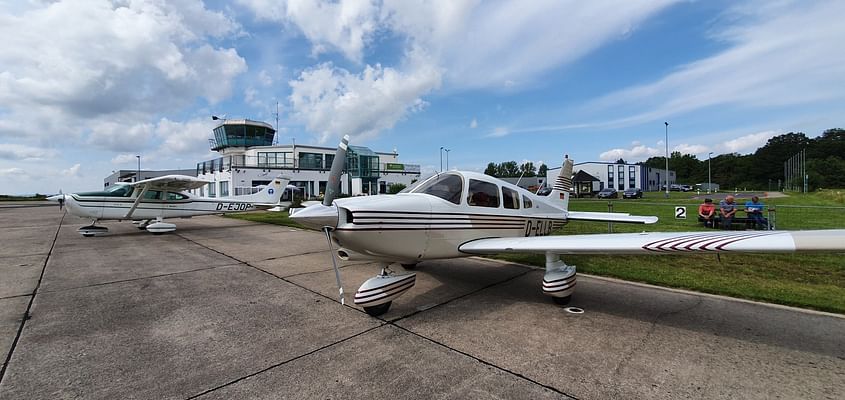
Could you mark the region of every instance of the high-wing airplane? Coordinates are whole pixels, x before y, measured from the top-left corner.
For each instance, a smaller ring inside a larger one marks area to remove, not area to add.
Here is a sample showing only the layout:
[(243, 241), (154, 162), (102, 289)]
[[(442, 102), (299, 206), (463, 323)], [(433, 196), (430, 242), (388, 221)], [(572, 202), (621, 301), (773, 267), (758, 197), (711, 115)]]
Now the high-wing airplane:
[[(547, 236), (571, 220), (581, 220), (649, 224), (657, 223), (657, 217), (612, 213), (578, 212), (568, 210), (573, 161), (565, 157), (560, 174), (548, 196), (539, 196), (521, 188), (490, 176), (474, 172), (449, 171), (437, 174), (409, 189), (406, 193), (335, 199), (349, 137), (344, 137), (335, 156), (324, 201), (295, 212), (290, 218), (303, 225), (324, 231), (332, 249), (336, 277), (342, 304), (344, 296), (334, 255), (343, 260), (371, 260), (385, 263), (381, 273), (363, 283), (354, 296), (354, 302), (371, 315), (380, 315), (388, 310), (392, 301), (408, 291), (415, 283), (415, 272), (394, 273), (387, 266), (397, 262), (409, 269), (420, 261), (486, 254), (518, 252), (545, 254), (546, 270), (542, 285), (542, 291), (560, 304), (568, 304), (576, 283), (576, 268), (563, 262), (559, 256), (571, 254), (675, 254), (741, 252), (845, 251), (845, 230), (785, 231), (732, 231), (573, 235)], [(335, 252), (333, 242), (341, 246)]]
[(103, 191), (55, 195), (47, 199), (63, 202), (70, 214), (81, 217), (94, 219), (91, 225), (81, 227), (78, 231), (84, 236), (88, 237), (108, 232), (108, 227), (95, 225), (100, 220), (130, 220), (138, 222), (138, 228), (157, 234), (171, 232), (176, 229), (176, 225), (162, 221), (167, 218), (188, 218), (199, 215), (249, 211), (277, 207), (290, 178), (281, 176), (277, 177), (260, 192), (249, 195), (211, 198), (196, 196), (185, 191), (199, 188), (211, 183), (194, 177), (181, 175), (168, 175), (129, 183), (120, 182)]

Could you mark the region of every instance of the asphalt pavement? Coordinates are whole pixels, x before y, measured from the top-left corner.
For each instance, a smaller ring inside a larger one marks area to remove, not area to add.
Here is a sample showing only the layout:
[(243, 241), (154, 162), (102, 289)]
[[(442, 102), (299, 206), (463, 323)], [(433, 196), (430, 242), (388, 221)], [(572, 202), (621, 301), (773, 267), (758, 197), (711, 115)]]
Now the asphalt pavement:
[(318, 233), (213, 216), (174, 221), (178, 231), (156, 237), (126, 222), (107, 222), (109, 235), (85, 239), (75, 230), (89, 222), (66, 215), (54, 207), (0, 207), (0, 391), (0, 399), (113, 398), (169, 399), (292, 398), (546, 398), (845, 399), (845, 317), (672, 290), (580, 275), (572, 305), (585, 309), (583, 314), (568, 313), (541, 293), (542, 271), (531, 267), (476, 258), (419, 263), (416, 287), (397, 300), (383, 318), (372, 318), (350, 303), (357, 286), (378, 272), (380, 266), (370, 263), (342, 263), (341, 272), (347, 295), (347, 306), (340, 306), (325, 238)]

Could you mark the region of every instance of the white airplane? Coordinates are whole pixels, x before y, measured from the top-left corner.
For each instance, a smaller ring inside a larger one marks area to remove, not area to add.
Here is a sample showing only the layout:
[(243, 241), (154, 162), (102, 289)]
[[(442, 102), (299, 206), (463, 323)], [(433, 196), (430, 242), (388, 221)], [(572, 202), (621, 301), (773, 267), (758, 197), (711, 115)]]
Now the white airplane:
[(291, 178), (279, 176), (258, 193), (241, 196), (212, 198), (196, 196), (185, 191), (198, 188), (212, 183), (195, 177), (180, 175), (168, 175), (129, 183), (119, 182), (104, 191), (53, 195), (48, 200), (63, 202), (70, 214), (80, 217), (93, 219), (92, 224), (78, 229), (79, 233), (87, 237), (106, 233), (109, 228), (95, 224), (100, 220), (132, 220), (138, 222), (138, 228), (157, 234), (172, 232), (177, 228), (174, 224), (163, 222), (165, 218), (189, 218), (194, 216), (269, 209), (280, 205), (280, 199)]
[[(349, 137), (344, 137), (334, 159), (324, 202), (297, 211), (290, 217), (300, 224), (324, 231), (334, 255), (343, 260), (370, 260), (384, 263), (381, 274), (362, 283), (353, 300), (372, 316), (380, 315), (388, 310), (392, 301), (408, 291), (415, 283), (415, 272), (394, 273), (387, 267), (396, 261), (408, 269), (425, 260), (466, 257), (478, 254), (521, 253), (545, 254), (546, 270), (541, 289), (559, 304), (568, 304), (576, 283), (576, 268), (562, 262), (560, 255), (579, 254), (674, 254), (738, 252), (845, 251), (845, 230), (785, 231), (728, 231), (621, 234), (602, 234), (547, 236), (571, 220), (653, 224), (658, 217), (611, 213), (568, 211), (573, 161), (565, 157), (561, 172), (549, 196), (539, 196), (521, 188), (490, 176), (474, 172), (451, 171), (437, 174), (400, 194), (334, 199)], [(341, 303), (345, 302), (339, 272), (334, 263)], [(335, 253), (332, 242), (341, 246)]]

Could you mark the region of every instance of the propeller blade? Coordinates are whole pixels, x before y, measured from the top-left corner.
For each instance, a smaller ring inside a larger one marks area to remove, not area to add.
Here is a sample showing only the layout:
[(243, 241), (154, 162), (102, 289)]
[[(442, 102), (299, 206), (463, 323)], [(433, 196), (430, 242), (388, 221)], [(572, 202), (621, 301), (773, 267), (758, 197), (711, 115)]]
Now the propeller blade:
[(334, 200), (340, 192), (341, 184), (340, 180), (345, 163), (349, 136), (345, 135), (338, 146), (335, 156), (333, 160), (327, 183), (326, 190), (322, 204), (326, 206), (331, 206)]
[(331, 257), (336, 277), (336, 280), (339, 291), (339, 297), (341, 305), (345, 305), (345, 301), (344, 294), (338, 267), (335, 259), (333, 247), (330, 235), (330, 228), (326, 226), (323, 230), (326, 236), (328, 243), (330, 251), (330, 257)]

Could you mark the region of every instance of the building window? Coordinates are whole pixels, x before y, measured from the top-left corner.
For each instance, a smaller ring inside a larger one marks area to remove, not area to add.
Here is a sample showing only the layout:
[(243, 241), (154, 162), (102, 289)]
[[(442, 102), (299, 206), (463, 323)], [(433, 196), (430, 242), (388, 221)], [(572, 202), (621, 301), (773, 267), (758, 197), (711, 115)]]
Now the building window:
[(216, 187), (215, 183), (212, 182), (207, 185), (208, 187), (208, 196), (214, 198), (212, 197), (216, 197)]
[(635, 188), (636, 186), (636, 170), (634, 166), (629, 166), (628, 176), (629, 184), (629, 188)]
[(229, 196), (229, 182), (227, 181), (221, 181), (220, 183), (219, 181), (220, 189), (220, 197), (225, 197)]
[(319, 153), (314, 153), (300, 152), (298, 156), (298, 161), (299, 163), (298, 168), (309, 169), (323, 169), (323, 154)]

